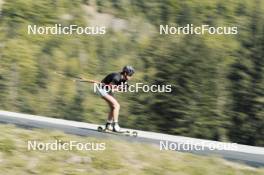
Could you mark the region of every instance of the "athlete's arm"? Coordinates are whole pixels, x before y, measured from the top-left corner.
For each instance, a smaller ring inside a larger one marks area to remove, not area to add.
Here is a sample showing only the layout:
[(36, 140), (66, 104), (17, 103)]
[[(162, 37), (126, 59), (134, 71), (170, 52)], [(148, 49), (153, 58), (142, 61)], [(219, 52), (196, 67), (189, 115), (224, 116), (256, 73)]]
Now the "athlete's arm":
[(112, 92), (119, 92), (122, 88), (122, 86), (121, 88), (119, 84), (120, 80), (120, 77), (117, 73), (112, 79), (110, 83), (109, 84), (111, 88)]
[(110, 87), (112, 92), (116, 92), (119, 91), (119, 86), (114, 84), (115, 83), (109, 83), (111, 84), (106, 85)]

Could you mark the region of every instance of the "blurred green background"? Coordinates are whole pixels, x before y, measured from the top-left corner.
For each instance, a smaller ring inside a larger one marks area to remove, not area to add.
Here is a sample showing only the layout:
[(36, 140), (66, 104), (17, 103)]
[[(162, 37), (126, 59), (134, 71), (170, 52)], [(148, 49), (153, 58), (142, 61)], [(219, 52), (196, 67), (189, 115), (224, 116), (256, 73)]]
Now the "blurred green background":
[[(121, 105), (120, 125), (124, 127), (147, 130), (179, 135), (240, 143), (244, 144), (264, 146), (264, 16), (264, 0), (229, 0), (225, 1), (217, 0), (191, 0), (187, 1), (173, 0), (111, 0), (107, 1), (99, 0), (0, 0), (1, 7), (0, 20), (0, 109), (101, 124), (104, 123), (109, 109), (103, 100), (93, 93), (92, 84), (78, 83), (73, 82), (69, 77), (73, 75), (83, 75), (88, 78), (100, 80), (109, 73), (119, 71), (124, 65), (129, 64), (133, 65), (137, 71), (131, 83), (141, 82), (147, 84), (173, 84), (173, 93), (134, 93), (115, 94)], [(27, 24), (43, 26), (51, 26), (55, 24), (69, 25), (74, 24), (81, 26), (96, 25), (102, 25), (107, 27), (106, 35), (97, 36), (79, 35), (27, 35)], [(159, 24), (179, 25), (192, 24), (197, 25), (208, 24), (212, 26), (238, 26), (239, 35), (159, 35)], [(68, 77), (57, 76), (54, 71), (65, 72)]]

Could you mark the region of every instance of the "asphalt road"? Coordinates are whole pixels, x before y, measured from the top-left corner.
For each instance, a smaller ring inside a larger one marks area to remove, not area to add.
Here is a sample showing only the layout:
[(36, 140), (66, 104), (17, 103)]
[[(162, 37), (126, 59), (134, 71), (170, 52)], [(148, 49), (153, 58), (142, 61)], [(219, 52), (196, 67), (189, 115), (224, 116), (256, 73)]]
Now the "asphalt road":
[[(31, 128), (39, 128), (54, 129), (63, 131), (66, 133), (78, 135), (83, 136), (95, 137), (113, 139), (122, 139), (131, 142), (141, 142), (155, 145), (160, 149), (160, 142), (168, 141), (169, 144), (174, 145), (180, 145), (184, 143), (199, 144), (202, 142), (205, 143), (221, 143), (223, 142), (218, 142), (206, 140), (190, 138), (186, 137), (176, 136), (152, 132), (138, 131), (138, 137), (124, 136), (119, 136), (111, 134), (103, 133), (98, 132), (96, 129), (98, 125), (80, 122), (71, 121), (59, 119), (37, 116), (15, 113), (4, 111), (0, 111), (0, 123), (10, 124), (14, 124), (21, 127), (30, 129)], [(237, 149), (219, 150), (210, 150), (209, 147), (206, 147), (202, 150), (179, 150), (185, 152), (190, 152), (195, 154), (204, 155), (215, 155), (232, 161), (244, 163), (256, 167), (264, 167), (264, 148), (237, 144)]]

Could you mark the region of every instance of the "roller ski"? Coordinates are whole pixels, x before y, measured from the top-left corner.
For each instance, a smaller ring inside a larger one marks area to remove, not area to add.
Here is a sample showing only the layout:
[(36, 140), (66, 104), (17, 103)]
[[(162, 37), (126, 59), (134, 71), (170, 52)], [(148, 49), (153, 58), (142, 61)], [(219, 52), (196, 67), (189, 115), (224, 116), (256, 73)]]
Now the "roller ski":
[(137, 132), (136, 131), (132, 131), (121, 129), (119, 125), (117, 124), (119, 123), (105, 123), (107, 124), (103, 126), (99, 126), (97, 130), (100, 132), (110, 133), (112, 134), (119, 135), (132, 136), (136, 137), (137, 136)]

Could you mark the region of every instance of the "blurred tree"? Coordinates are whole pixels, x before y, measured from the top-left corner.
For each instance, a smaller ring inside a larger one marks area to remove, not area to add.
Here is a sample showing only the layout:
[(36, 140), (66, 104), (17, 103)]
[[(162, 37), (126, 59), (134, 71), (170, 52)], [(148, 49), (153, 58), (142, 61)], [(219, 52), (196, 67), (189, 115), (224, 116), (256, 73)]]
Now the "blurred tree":
[(68, 108), (65, 110), (67, 111), (65, 115), (63, 117), (66, 119), (78, 121), (83, 121), (84, 119), (84, 111), (83, 104), (82, 104), (84, 100), (84, 95), (82, 91), (78, 86), (77, 84), (77, 91), (74, 97), (72, 102), (70, 103)]
[(247, 41), (242, 45), (244, 46), (240, 52), (237, 60), (232, 66), (229, 78), (231, 81), (231, 93), (232, 97), (231, 114), (231, 125), (229, 129), (229, 135), (232, 141), (240, 143), (248, 144), (253, 145), (264, 145), (264, 100), (264, 68), (264, 27), (263, 18), (260, 14), (260, 1), (255, 0), (256, 7), (252, 15), (251, 25), (249, 26), (250, 36)]
[[(141, 100), (138, 101), (142, 106), (137, 105), (137, 109), (134, 110), (135, 114), (142, 112), (150, 114), (150, 121), (154, 122), (160, 131), (167, 132), (173, 134), (181, 134), (203, 138), (218, 139), (218, 127), (221, 127), (216, 105), (217, 99), (217, 90), (216, 83), (217, 71), (216, 73), (217, 62), (211, 51), (204, 45), (203, 40), (196, 37), (187, 37), (178, 43), (170, 42), (170, 40), (166, 40), (166, 43), (159, 40), (154, 40), (149, 48), (144, 52), (143, 59), (148, 67), (155, 66), (157, 72), (155, 73), (154, 77), (149, 76), (150, 82), (153, 84), (164, 85), (169, 84), (173, 85), (172, 89), (172, 93), (154, 93), (150, 95), (141, 95)], [(148, 111), (141, 108), (146, 108), (146, 104)]]

